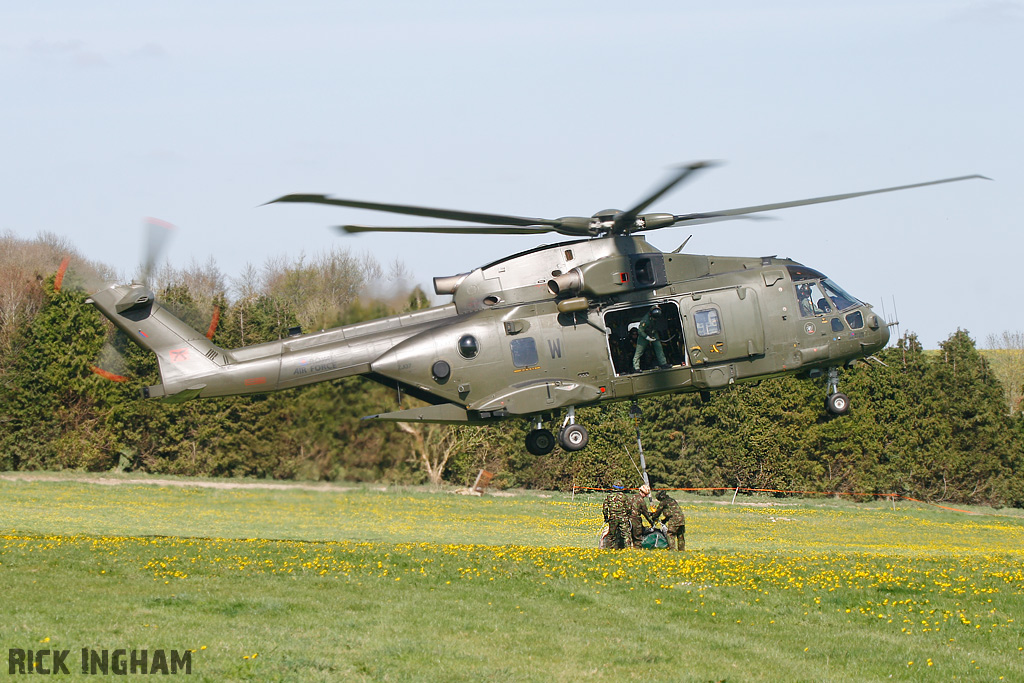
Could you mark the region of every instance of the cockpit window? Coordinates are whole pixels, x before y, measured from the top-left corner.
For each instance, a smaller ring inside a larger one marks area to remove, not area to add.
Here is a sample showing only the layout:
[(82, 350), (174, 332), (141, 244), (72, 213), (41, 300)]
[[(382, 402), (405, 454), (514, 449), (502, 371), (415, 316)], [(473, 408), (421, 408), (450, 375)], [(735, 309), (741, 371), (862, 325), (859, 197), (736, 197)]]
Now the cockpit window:
[(833, 309), (817, 281), (799, 282), (795, 284), (800, 314), (803, 317), (808, 317), (826, 315)]
[(827, 294), (837, 310), (841, 311), (861, 304), (858, 300), (851, 296), (836, 284), (825, 278), (822, 284)]
[(821, 273), (813, 269), (800, 265), (790, 265), (792, 266), (787, 266), (791, 279), (795, 282), (806, 280), (818, 280), (825, 279), (825, 276)]

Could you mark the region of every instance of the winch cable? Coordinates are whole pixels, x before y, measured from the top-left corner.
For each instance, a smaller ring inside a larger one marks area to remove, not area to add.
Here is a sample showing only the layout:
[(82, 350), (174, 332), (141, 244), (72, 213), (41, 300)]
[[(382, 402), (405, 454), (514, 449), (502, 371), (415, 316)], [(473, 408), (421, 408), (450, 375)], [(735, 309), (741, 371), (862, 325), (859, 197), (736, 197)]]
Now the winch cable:
[(629, 414), (634, 420), (640, 464), (641, 472), (643, 483), (650, 487), (650, 483), (645, 460), (642, 444), (640, 425), (642, 420), (642, 412), (637, 401), (633, 401), (630, 407)]

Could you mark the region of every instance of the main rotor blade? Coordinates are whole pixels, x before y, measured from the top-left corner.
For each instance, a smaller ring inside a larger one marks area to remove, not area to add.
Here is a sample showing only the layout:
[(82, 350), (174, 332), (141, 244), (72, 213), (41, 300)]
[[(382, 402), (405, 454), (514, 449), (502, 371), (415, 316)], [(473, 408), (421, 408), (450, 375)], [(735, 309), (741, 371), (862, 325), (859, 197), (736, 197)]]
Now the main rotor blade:
[(813, 204), (837, 201), (869, 195), (973, 179), (991, 179), (981, 175), (968, 175), (913, 184), (852, 193), (840, 194), (800, 200), (753, 206), (718, 211), (678, 215), (674, 216), (675, 221), (670, 225), (677, 225), (681, 223), (703, 223), (730, 217)]
[(697, 161), (678, 168), (676, 173), (669, 178), (665, 184), (635, 206), (619, 215), (612, 228), (612, 232), (617, 233), (628, 231), (628, 227), (633, 224), (635, 220), (648, 206), (671, 190), (677, 185), (696, 171), (700, 169), (717, 165), (717, 162), (707, 161)]
[(404, 233), (466, 234), (542, 234), (556, 231), (555, 227), (547, 227), (489, 226), (378, 226), (355, 225), (342, 225), (337, 228), (346, 233), (379, 232)]
[(303, 194), (293, 194), (281, 197), (268, 203), (288, 202), (303, 203), (314, 203), (341, 206), (410, 215), (461, 221), (477, 222), (492, 225), (529, 227), (542, 225), (554, 227), (560, 225), (561, 221), (557, 220), (496, 214), (443, 209), (405, 205), (368, 202), (333, 198), (325, 195)]

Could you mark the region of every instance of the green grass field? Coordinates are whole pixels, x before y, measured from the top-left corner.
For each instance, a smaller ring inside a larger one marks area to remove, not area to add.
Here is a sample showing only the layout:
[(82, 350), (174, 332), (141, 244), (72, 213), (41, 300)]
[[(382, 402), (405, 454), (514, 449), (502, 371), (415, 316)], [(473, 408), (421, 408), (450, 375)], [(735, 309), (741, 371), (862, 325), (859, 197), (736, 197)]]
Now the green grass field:
[(904, 503), (815, 500), (741, 499), (678, 496), (688, 517), (687, 551), (597, 551), (601, 497), (529, 493), (478, 498), (419, 490), (352, 487), (209, 488), (193, 485), (155, 485), (140, 477), (110, 478), (119, 485), (98, 484), (73, 475), (24, 479), (14, 474), (0, 476), (0, 631), (5, 653), (11, 648), (72, 650), (69, 680), (97, 678), (77, 672), (79, 649), (193, 650), (191, 680), (650, 680), (709, 681), (1024, 680), (1024, 518), (1016, 511), (971, 510), (972, 514)]

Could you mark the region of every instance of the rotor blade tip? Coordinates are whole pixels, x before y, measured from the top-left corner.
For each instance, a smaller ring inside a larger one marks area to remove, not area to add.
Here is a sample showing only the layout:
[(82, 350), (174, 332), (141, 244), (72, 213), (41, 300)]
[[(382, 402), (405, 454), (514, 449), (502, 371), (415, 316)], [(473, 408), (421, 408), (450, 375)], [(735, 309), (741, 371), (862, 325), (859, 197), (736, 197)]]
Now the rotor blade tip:
[(717, 160), (700, 160), (677, 166), (676, 168), (681, 169), (694, 170), (718, 166), (724, 163), (724, 162)]
[(265, 204), (280, 203), (291, 203), (314, 202), (321, 202), (328, 197), (327, 195), (321, 194), (287, 194), (270, 201)]
[(166, 221), (152, 217), (147, 217), (143, 220), (146, 224), (151, 225), (155, 227), (160, 227), (169, 230), (175, 230), (176, 226)]

